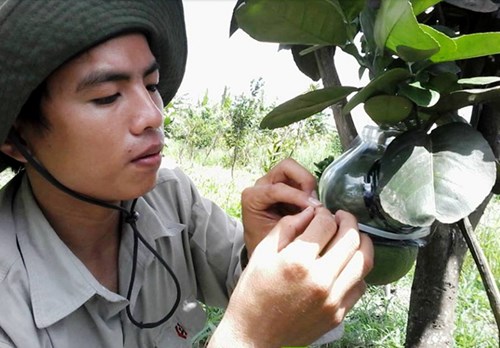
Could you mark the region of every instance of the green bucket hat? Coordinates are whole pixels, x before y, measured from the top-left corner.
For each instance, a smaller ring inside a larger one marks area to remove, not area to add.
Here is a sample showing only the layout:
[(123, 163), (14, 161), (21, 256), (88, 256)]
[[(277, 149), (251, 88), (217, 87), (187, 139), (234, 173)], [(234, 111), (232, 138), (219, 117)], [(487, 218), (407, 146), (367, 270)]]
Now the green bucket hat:
[[(159, 92), (166, 104), (174, 97), (180, 85), (184, 74), (187, 56), (187, 45), (183, 9), (181, 0), (0, 0), (0, 144), (4, 142), (18, 114), (32, 92), (56, 69), (71, 58), (96, 45), (121, 33), (134, 31), (143, 32), (147, 37), (152, 51), (160, 66)], [(0, 162), (0, 172), (5, 168), (5, 163)]]

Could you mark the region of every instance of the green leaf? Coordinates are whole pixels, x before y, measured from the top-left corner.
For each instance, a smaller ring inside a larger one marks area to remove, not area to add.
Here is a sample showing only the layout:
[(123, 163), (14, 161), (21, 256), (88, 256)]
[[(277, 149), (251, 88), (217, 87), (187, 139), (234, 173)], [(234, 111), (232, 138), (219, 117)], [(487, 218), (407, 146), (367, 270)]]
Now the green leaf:
[(478, 76), (476, 77), (466, 78), (460, 79), (457, 81), (459, 84), (468, 85), (487, 85), (495, 83), (500, 82), (500, 77), (496, 76)]
[(250, 0), (246, 0), (235, 12), (238, 26), (257, 41), (312, 45), (318, 44), (341, 45), (347, 42), (348, 36), (347, 31), (348, 25), (342, 10), (337, 0)]
[(500, 32), (487, 32), (483, 33), (477, 33), (464, 35), (453, 38), (447, 38), (455, 44), (455, 49), (448, 45), (435, 54), (430, 59), (434, 62), (439, 62), (459, 60), (481, 57), (500, 53)]
[(405, 61), (418, 61), (430, 57), (439, 51), (439, 45), (433, 38), (422, 30), (414, 14), (410, 3), (406, 0), (383, 0), (377, 16), (374, 29), (375, 40), (379, 49), (382, 50), (384, 46), (393, 51)]
[(339, 0), (339, 3), (345, 14), (346, 18), (350, 21), (351, 21), (358, 17), (358, 16), (365, 6), (366, 0)]
[(477, 208), (491, 190), (496, 178), (494, 156), (490, 147), (482, 135), (467, 124), (454, 122), (434, 129), (430, 135), (418, 130), (407, 132), (397, 137), (388, 147), (380, 162), (379, 186), (378, 190), (381, 205), (385, 213), (404, 224), (415, 226), (429, 226), (436, 220), (445, 223), (453, 223), (467, 216)]
[[(456, 73), (447, 72), (443, 72), (435, 75), (431, 75), (428, 81), (424, 83), (422, 83), (423, 87), (431, 90), (435, 90), (441, 94), (449, 93), (461, 89), (461, 86), (457, 84), (458, 77)], [(440, 64), (445, 64), (444, 62)]]
[(376, 18), (376, 10), (372, 9), (371, 7), (367, 6), (360, 14), (359, 19), (360, 25), (360, 29), (363, 34), (367, 46), (366, 51), (369, 52), (375, 52), (376, 48), (376, 44), (374, 36), (374, 26)]
[(401, 17), (403, 17), (408, 8), (406, 0), (388, 0), (382, 2), (377, 15), (374, 25), (374, 38), (377, 45), (378, 49), (382, 51), (384, 49), (387, 39)]
[(415, 16), (416, 16), (425, 11), (425, 10), (438, 3), (442, 1), (440, 0), (411, 0), (411, 2)]
[(431, 60), (435, 61), (434, 60), (435, 57), (439, 57), (441, 55), (445, 55), (449, 52), (455, 52), (457, 49), (457, 45), (455, 41), (451, 38), (445, 34), (429, 26), (423, 24), (419, 24), (420, 28), (428, 35), (432, 37), (438, 44), (440, 48), (439, 52), (432, 56)]
[[(429, 49), (423, 48), (416, 48), (404, 45), (396, 45), (395, 50), (396, 53), (399, 57), (408, 62), (416, 62), (425, 60), (434, 54), (439, 49), (434, 47)], [(388, 43), (388, 47), (390, 47), (390, 43)]]
[(320, 112), (329, 106), (341, 101), (354, 91), (359, 89), (355, 87), (336, 86), (309, 92), (294, 98), (278, 106), (263, 118), (263, 119), (259, 127), (272, 129), (282, 127), (301, 120)]
[(360, 66), (361, 67), (363, 67), (364, 63), (363, 59), (365, 58), (361, 56), (356, 45), (354, 44), (348, 44), (347, 46), (341, 47), (342, 51), (354, 57)]
[(454, 91), (448, 94), (443, 94), (440, 99), (438, 103), (429, 109), (434, 112), (440, 112), (453, 110), (457, 110), (467, 106), (489, 101), (498, 100), (500, 97), (500, 85), (495, 87), (482, 89), (469, 89)]
[(235, 15), (236, 10), (241, 4), (245, 2), (245, 0), (237, 0), (237, 1), (233, 9), (233, 12), (231, 18), (230, 25), (229, 36), (232, 36), (239, 28)]
[(345, 115), (351, 112), (353, 108), (360, 104), (365, 102), (369, 98), (378, 94), (394, 94), (397, 89), (397, 85), (411, 76), (411, 74), (408, 70), (401, 68), (396, 68), (387, 71), (371, 81), (348, 101), (348, 102), (343, 109), (343, 114)]
[(303, 55), (302, 52), (305, 49), (311, 46), (299, 45), (292, 45), (291, 50), (294, 61), (299, 70), (314, 81), (318, 81), (321, 77), (317, 62), (314, 53), (307, 54)]
[(410, 84), (405, 84), (400, 87), (398, 94), (404, 96), (413, 101), (416, 105), (424, 107), (430, 107), (436, 104), (440, 98), (440, 94), (433, 90), (422, 88), (418, 82)]

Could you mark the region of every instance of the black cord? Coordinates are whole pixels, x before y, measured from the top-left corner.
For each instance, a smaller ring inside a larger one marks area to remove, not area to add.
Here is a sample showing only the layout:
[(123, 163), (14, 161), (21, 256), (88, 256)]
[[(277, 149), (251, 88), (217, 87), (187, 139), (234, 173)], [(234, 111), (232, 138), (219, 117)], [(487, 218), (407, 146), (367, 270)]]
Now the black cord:
[[(129, 304), (126, 308), (126, 312), (129, 319), (134, 325), (142, 329), (149, 328), (154, 328), (166, 322), (173, 314), (177, 308), (180, 302), (181, 294), (180, 284), (175, 274), (158, 252), (146, 241), (138, 229), (136, 223), (140, 216), (138, 212), (134, 210), (138, 198), (133, 200), (130, 211), (120, 206), (114, 205), (103, 201), (77, 192), (60, 183), (45, 167), (35, 159), (22, 143), (17, 132), (11, 131), (9, 138), (29, 163), (36, 170), (48, 181), (57, 188), (69, 195), (85, 202), (120, 211), (124, 221), (131, 226), (134, 234), (133, 257), (132, 268), (129, 286), (126, 297), (129, 302)], [(138, 252), (138, 243), (139, 241), (154, 255), (172, 277), (176, 288), (176, 300), (170, 311), (161, 319), (155, 322), (144, 323), (136, 320), (133, 316), (130, 309), (130, 302), (132, 292), (135, 281)]]
[(173, 314), (177, 308), (180, 302), (180, 297), (181, 291), (179, 282), (173, 271), (155, 249), (148, 243), (137, 229), (136, 222), (139, 218), (139, 214), (137, 211), (133, 210), (138, 199), (134, 199), (130, 212), (130, 214), (125, 218), (125, 222), (131, 226), (134, 232), (133, 260), (131, 276), (127, 296), (127, 300), (130, 300), (135, 280), (136, 268), (137, 262), (138, 240), (157, 258), (173, 278), (176, 288), (176, 294), (177, 294), (175, 302), (170, 311), (161, 319), (155, 322), (145, 323), (136, 321), (133, 317), (129, 306), (126, 307), (127, 316), (132, 323), (141, 329), (146, 328), (154, 328), (166, 322)]

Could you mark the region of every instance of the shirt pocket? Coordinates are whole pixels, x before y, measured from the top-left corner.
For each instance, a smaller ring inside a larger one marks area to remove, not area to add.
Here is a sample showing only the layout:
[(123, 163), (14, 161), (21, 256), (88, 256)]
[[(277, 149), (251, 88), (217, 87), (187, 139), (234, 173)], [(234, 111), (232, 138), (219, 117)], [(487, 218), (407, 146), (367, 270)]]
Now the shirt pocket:
[(191, 347), (193, 340), (202, 331), (205, 326), (206, 320), (206, 314), (200, 303), (193, 298), (190, 298), (182, 302), (175, 314), (168, 322), (158, 335), (155, 346), (159, 348), (170, 347)]

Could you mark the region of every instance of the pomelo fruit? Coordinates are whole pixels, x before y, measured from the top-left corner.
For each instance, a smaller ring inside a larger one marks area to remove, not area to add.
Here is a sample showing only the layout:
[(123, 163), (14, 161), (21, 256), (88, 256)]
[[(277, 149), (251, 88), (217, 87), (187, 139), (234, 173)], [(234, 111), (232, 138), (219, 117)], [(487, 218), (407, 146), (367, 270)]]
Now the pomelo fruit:
[(383, 285), (388, 284), (400, 279), (410, 271), (414, 264), (418, 253), (418, 246), (414, 245), (399, 245), (379, 244), (374, 242), (374, 267), (366, 277), (365, 280), (367, 284), (376, 285)]
[(408, 117), (412, 111), (413, 107), (413, 103), (405, 97), (392, 95), (378, 95), (367, 100), (364, 105), (364, 109), (374, 122), (380, 125), (394, 125), (402, 121)]

